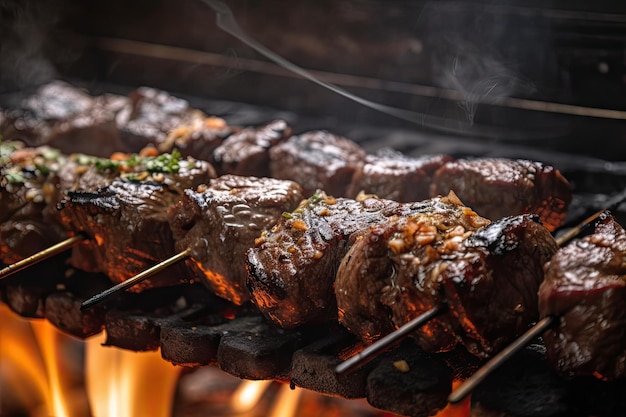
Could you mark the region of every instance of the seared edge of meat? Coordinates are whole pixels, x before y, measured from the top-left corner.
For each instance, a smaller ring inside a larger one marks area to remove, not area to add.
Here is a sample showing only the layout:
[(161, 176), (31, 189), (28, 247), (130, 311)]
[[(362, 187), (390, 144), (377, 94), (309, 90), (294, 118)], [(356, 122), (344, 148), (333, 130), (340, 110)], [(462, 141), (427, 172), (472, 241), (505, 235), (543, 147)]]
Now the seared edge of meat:
[(612, 216), (604, 216), (592, 235), (579, 239), (560, 249), (545, 266), (545, 279), (539, 289), (539, 308), (541, 316), (555, 315), (559, 317), (557, 325), (543, 334), (549, 360), (557, 371), (567, 376), (582, 375), (592, 375), (602, 379), (615, 379), (626, 377), (626, 233)]
[(246, 286), (247, 272), (245, 265), (245, 252), (254, 245), (255, 239), (278, 222), (284, 212), (292, 212), (303, 199), (300, 186), (292, 181), (226, 175), (211, 181), (208, 185), (201, 185), (195, 190), (185, 190), (182, 200), (170, 209), (168, 217), (176, 244), (176, 251), (192, 248), (192, 257), (186, 261), (192, 272), (190, 278), (199, 280), (209, 287), (213, 293), (236, 304), (242, 304), (249, 299), (249, 292)]

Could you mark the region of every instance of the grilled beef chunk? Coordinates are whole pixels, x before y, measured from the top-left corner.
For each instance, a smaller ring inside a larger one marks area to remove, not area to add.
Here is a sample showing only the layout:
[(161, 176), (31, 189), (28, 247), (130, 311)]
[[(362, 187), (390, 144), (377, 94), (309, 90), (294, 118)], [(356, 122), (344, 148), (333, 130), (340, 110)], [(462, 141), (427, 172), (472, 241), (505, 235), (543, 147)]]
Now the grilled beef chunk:
[(347, 196), (353, 198), (361, 192), (368, 194), (373, 194), (381, 198), (389, 199), (401, 202), (421, 201), (430, 198), (430, 187), (435, 171), (442, 167), (444, 163), (451, 161), (451, 157), (444, 155), (430, 155), (414, 158), (405, 156), (397, 151), (385, 149), (373, 155), (367, 155), (363, 164), (356, 172), (349, 187)]
[(555, 315), (559, 316), (557, 325), (544, 333), (548, 359), (556, 370), (565, 375), (593, 375), (602, 379), (615, 379), (626, 377), (626, 233), (612, 216), (605, 216), (596, 227), (595, 233), (575, 241), (559, 250), (545, 266), (545, 278), (539, 290), (539, 308), (541, 316)]
[(247, 255), (247, 265), (250, 273), (248, 283), (252, 300), (266, 316), (282, 327), (289, 328), (306, 323), (322, 322), (336, 318), (337, 314), (333, 285), (337, 268), (349, 246), (349, 239), (352, 234), (378, 223), (395, 214), (408, 213), (416, 208), (410, 205), (404, 205), (393, 201), (369, 198), (359, 201), (350, 199), (329, 197), (325, 193), (319, 192), (303, 202), (292, 213), (286, 214), (272, 230), (261, 235)]
[(57, 151), (47, 147), (27, 148), (20, 143), (14, 142), (0, 143), (0, 260), (7, 264), (13, 263), (23, 258), (48, 247), (62, 240), (66, 235), (59, 223), (52, 222), (44, 213), (44, 209), (50, 202), (50, 190), (47, 183), (65, 163), (65, 158)]
[(355, 172), (363, 162), (365, 157), (365, 151), (355, 143), (345, 138), (334, 135), (325, 131), (314, 131), (297, 136), (293, 136), (286, 141), (277, 145), (270, 150), (270, 171), (273, 178), (288, 179), (298, 182), (303, 188), (304, 194), (308, 197), (314, 194), (318, 189), (322, 189), (330, 195), (347, 196), (347, 189)]
[(54, 81), (44, 85), (20, 102), (14, 109), (6, 110), (0, 128), (0, 134), (12, 140), (20, 140), (30, 146), (48, 145), (67, 153), (79, 152), (92, 154), (96, 156), (108, 156), (115, 151), (128, 151), (127, 147), (121, 142), (115, 122), (116, 114), (129, 102), (125, 97), (106, 95), (94, 98), (79, 89), (61, 81)]
[(270, 162), (269, 152), (271, 148), (291, 135), (291, 128), (284, 120), (276, 120), (266, 125), (258, 128), (247, 128), (230, 136), (219, 146), (214, 150), (214, 164), (219, 175), (230, 174), (245, 176), (270, 177), (269, 160)]
[(244, 262), (246, 250), (253, 246), (256, 238), (279, 221), (283, 212), (293, 211), (303, 199), (300, 186), (293, 182), (266, 178), (246, 177), (227, 175), (211, 181), (208, 186), (202, 186), (195, 190), (186, 190), (181, 202), (172, 207), (168, 215), (178, 252), (192, 247), (192, 255), (187, 264), (192, 272), (192, 277), (206, 284), (214, 294), (240, 305), (249, 300), (249, 293), (246, 287), (247, 273)]
[(227, 124), (221, 119), (208, 117), (202, 111), (191, 108), (187, 101), (173, 96), (163, 91), (142, 86), (130, 94), (130, 104), (118, 114), (117, 122), (123, 142), (130, 148), (133, 153), (149, 145), (155, 146), (162, 152), (170, 152), (175, 148), (179, 149), (183, 155), (190, 155), (196, 158), (209, 161), (210, 152), (222, 141), (223, 137), (230, 133)]
[[(73, 248), (71, 262), (76, 268), (91, 272), (104, 272), (113, 282), (120, 283), (158, 262), (174, 254), (174, 244), (167, 217), (168, 209), (180, 200), (184, 189), (194, 187), (207, 182), (216, 175), (209, 163), (188, 158), (181, 161), (176, 155), (165, 154), (157, 157), (145, 158), (134, 158), (121, 165), (108, 160), (112, 167), (101, 167), (105, 176), (107, 169), (131, 170), (102, 187), (102, 180), (97, 180), (91, 187), (83, 182), (79, 190), (68, 192), (68, 197), (63, 203), (61, 213), (65, 226), (74, 233), (85, 232), (91, 238)], [(148, 287), (173, 285), (184, 281), (184, 266), (178, 265), (134, 287), (137, 291)]]
[(431, 191), (432, 195), (444, 195), (453, 190), (463, 202), (484, 217), (494, 220), (507, 216), (528, 213), (538, 214), (547, 229), (553, 231), (563, 223), (566, 215), (566, 210), (572, 198), (572, 194), (569, 184), (557, 169), (538, 162), (523, 160), (489, 159), (478, 159), (474, 160), (459, 160), (447, 163), (436, 172)]
[(337, 273), (336, 290), (340, 321), (348, 328), (369, 343), (434, 307), (445, 304), (449, 309), (448, 313), (425, 324), (414, 335), (419, 344), (427, 351), (449, 351), (460, 343), (476, 356), (485, 357), (498, 350), (520, 333), (537, 317), (537, 290), (542, 279), (542, 265), (556, 251), (556, 244), (549, 232), (530, 215), (510, 217), (487, 225), (488, 221), (453, 199), (446, 198), (423, 212), (408, 217), (392, 219), (388, 222), (371, 228), (359, 236), (357, 243), (349, 250)]

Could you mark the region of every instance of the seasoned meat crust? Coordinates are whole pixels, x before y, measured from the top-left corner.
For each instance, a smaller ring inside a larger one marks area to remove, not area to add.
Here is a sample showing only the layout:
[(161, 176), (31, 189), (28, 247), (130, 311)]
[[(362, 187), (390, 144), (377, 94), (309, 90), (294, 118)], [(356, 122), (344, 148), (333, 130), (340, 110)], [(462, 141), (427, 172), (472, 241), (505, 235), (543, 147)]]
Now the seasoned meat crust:
[(0, 260), (6, 264), (11, 264), (59, 242), (67, 236), (60, 224), (51, 220), (44, 212), (47, 205), (51, 203), (51, 191), (47, 184), (57, 173), (66, 162), (66, 158), (57, 151), (48, 147), (26, 148), (21, 143), (13, 142), (0, 143)]
[(369, 198), (362, 201), (334, 197), (318, 192), (292, 212), (286, 214), (277, 225), (258, 239), (254, 248), (247, 252), (247, 265), (249, 272), (248, 285), (252, 300), (265, 315), (279, 325), (288, 328), (311, 322), (321, 322), (334, 319), (337, 315), (333, 284), (336, 270), (347, 248), (350, 235), (371, 225), (379, 223), (395, 211), (403, 209), (400, 204), (392, 201)]
[(563, 223), (566, 215), (566, 210), (572, 198), (572, 192), (568, 182), (556, 168), (534, 161), (487, 158), (488, 159), (468, 159), (449, 162), (437, 171), (431, 189), (431, 195), (444, 195), (451, 191), (455, 192), (462, 201), (482, 216), (495, 220), (508, 216), (528, 213), (537, 214), (547, 229), (553, 231)]
[(557, 371), (567, 376), (582, 375), (592, 375), (602, 379), (615, 379), (626, 377), (626, 233), (613, 217), (606, 215), (597, 225), (594, 234), (575, 241), (560, 249), (545, 266), (545, 279), (539, 290), (539, 309), (542, 317), (553, 315), (559, 316), (557, 325), (543, 334), (549, 360)]
[(431, 197), (430, 188), (435, 172), (447, 162), (453, 159), (446, 155), (428, 155), (417, 157), (409, 157), (389, 149), (384, 149), (375, 154), (366, 156), (364, 162), (357, 170), (349, 187), (347, 197), (354, 198), (360, 193), (373, 194), (379, 197), (400, 202), (409, 202), (425, 200)]
[[(60, 214), (65, 226), (73, 233), (85, 232), (90, 238), (73, 248), (71, 258), (72, 265), (81, 270), (106, 273), (115, 284), (121, 282), (174, 254), (174, 243), (166, 212), (180, 200), (184, 190), (207, 182), (216, 175), (213, 169), (208, 163), (189, 158), (181, 160), (174, 155), (165, 154), (155, 158), (142, 159), (135, 164), (124, 165), (132, 171), (111, 180), (98, 180), (98, 175), (92, 175), (93, 186), (81, 181), (81, 188), (68, 192), (68, 198), (62, 202)], [(175, 285), (184, 282), (184, 267), (176, 265), (133, 287), (137, 291), (152, 287)], [(106, 177), (109, 171), (105, 168), (100, 174)]]
[(450, 308), (448, 313), (430, 321), (413, 334), (425, 351), (448, 351), (461, 344), (478, 357), (488, 357), (526, 329), (537, 317), (537, 290), (542, 279), (542, 266), (556, 250), (556, 244), (549, 232), (530, 215), (510, 217), (491, 224), (466, 207), (449, 203), (442, 211), (420, 213), (407, 217), (394, 218), (385, 223), (372, 227), (362, 234), (348, 252), (338, 272), (336, 287), (340, 321), (349, 329), (369, 343), (436, 306), (445, 304)]
[(212, 180), (208, 185), (202, 185), (196, 190), (186, 190), (181, 201), (170, 209), (168, 217), (176, 244), (176, 251), (192, 248), (192, 257), (186, 261), (190, 271), (190, 280), (199, 280), (209, 287), (214, 294), (240, 305), (249, 300), (249, 293), (246, 286), (247, 273), (244, 260), (246, 251), (254, 245), (255, 239), (278, 222), (284, 212), (292, 212), (303, 199), (300, 186), (292, 181), (228, 175)]
[(310, 197), (320, 188), (330, 195), (345, 197), (350, 183), (354, 174), (365, 158), (365, 151), (355, 143), (343, 137), (337, 136), (325, 131), (313, 131), (300, 135), (291, 137), (287, 140), (273, 147), (270, 151), (270, 170), (272, 178), (289, 179), (295, 181), (301, 185), (306, 197)]

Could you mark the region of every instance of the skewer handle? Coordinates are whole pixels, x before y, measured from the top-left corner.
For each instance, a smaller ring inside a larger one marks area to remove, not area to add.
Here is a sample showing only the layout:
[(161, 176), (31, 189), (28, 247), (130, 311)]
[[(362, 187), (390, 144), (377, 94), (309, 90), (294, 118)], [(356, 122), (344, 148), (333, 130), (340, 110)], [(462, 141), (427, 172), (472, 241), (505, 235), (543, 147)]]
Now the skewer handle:
[(67, 250), (86, 238), (84, 235), (80, 234), (71, 237), (32, 255), (8, 266), (0, 270), (0, 280), (7, 278), (7, 277), (47, 259), (52, 257)]
[(122, 291), (135, 285), (166, 268), (185, 259), (191, 255), (191, 249), (187, 249), (161, 262), (138, 274), (122, 282), (99, 293), (83, 302), (80, 307), (81, 311), (88, 309), (101, 302), (110, 296), (120, 291)]
[(517, 352), (533, 340), (539, 336), (556, 322), (557, 317), (552, 315), (544, 318), (538, 322), (521, 336), (495, 356), (460, 385), (449, 395), (448, 399), (449, 403), (455, 404), (460, 402), (466, 397), (490, 374)]
[(334, 371), (338, 374), (349, 373), (371, 361), (383, 351), (389, 348), (407, 337), (411, 333), (435, 317), (444, 313), (447, 311), (447, 305), (444, 304), (434, 307), (413, 319), (396, 330), (381, 338), (357, 354), (339, 364)]

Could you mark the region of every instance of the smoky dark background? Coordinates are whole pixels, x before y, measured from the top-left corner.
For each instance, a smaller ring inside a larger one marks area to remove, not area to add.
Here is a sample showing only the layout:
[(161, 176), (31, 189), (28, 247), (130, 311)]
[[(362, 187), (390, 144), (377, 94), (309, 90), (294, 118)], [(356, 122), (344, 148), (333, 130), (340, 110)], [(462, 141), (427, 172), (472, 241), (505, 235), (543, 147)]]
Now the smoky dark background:
[(536, 151), (556, 152), (609, 161), (626, 161), (626, 3), (611, 1), (492, 1), (464, 0), (416, 1), (348, 0), (288, 1), (270, 0), (225, 0), (243, 32), (284, 58), (366, 100), (437, 118), (436, 126), (420, 124), (418, 116), (411, 122), (361, 105), (288, 71), (218, 27), (215, 10), (200, 0), (152, 0), (92, 2), (73, 0), (0, 0), (0, 100), (5, 106), (21, 94), (51, 79), (62, 78), (82, 86), (94, 94), (105, 92), (125, 93), (144, 84), (187, 98), (206, 111), (227, 118), (231, 123), (260, 124), (277, 117), (286, 118), (296, 130), (325, 129), (371, 144), (379, 137), (400, 150), (438, 151), (451, 148), (459, 154), (486, 153), (534, 157)]

